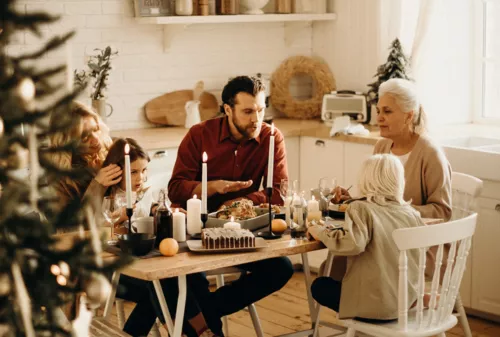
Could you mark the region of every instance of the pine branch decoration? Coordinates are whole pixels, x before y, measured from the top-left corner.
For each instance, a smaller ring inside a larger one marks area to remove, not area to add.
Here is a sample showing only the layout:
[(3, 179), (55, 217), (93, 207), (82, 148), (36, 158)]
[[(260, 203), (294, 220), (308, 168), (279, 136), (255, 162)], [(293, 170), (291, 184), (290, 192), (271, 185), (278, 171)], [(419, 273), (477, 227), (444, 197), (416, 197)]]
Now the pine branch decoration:
[[(73, 32), (53, 37), (38, 50), (12, 58), (6, 51), (13, 36), (17, 31), (28, 30), (40, 35), (42, 26), (58, 21), (57, 17), (44, 13), (21, 13), (16, 11), (17, 0), (1, 0), (0, 5), (0, 211), (0, 325), (7, 325), (7, 336), (73, 336), (71, 321), (62, 321), (59, 312), (68, 303), (73, 303), (78, 295), (86, 293), (86, 283), (97, 275), (109, 274), (116, 268), (129, 262), (128, 257), (122, 257), (111, 263), (101, 264), (96, 257), (95, 250), (89, 239), (77, 237), (73, 243), (54, 236), (58, 229), (90, 225), (92, 220), (83, 211), (91, 205), (87, 201), (73, 200), (62, 211), (54, 203), (58, 200), (46, 180), (82, 176), (81, 171), (63, 169), (46, 159), (47, 154), (77, 148), (78, 142), (55, 148), (47, 147), (47, 140), (52, 134), (73, 128), (75, 122), (68, 112), (71, 103), (82, 89), (69, 92), (62, 83), (54, 83), (54, 76), (61, 76), (67, 67), (59, 66), (47, 69), (37, 69), (36, 60), (63, 45), (73, 36)], [(54, 116), (58, 122), (56, 126), (46, 124), (47, 116)], [(48, 106), (43, 107), (38, 103), (41, 97), (50, 99)], [(104, 75), (103, 82), (108, 78)]]

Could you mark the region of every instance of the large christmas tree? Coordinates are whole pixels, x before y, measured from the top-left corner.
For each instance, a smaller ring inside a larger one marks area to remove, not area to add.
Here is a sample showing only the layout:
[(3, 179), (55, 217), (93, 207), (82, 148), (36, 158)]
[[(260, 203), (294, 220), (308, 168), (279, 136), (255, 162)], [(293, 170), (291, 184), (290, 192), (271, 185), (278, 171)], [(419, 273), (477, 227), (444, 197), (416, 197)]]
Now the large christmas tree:
[(397, 37), (391, 44), (389, 55), (386, 63), (379, 66), (376, 75), (377, 79), (375, 82), (368, 84), (370, 88), (368, 92), (368, 101), (369, 105), (378, 103), (378, 94), (379, 86), (384, 82), (392, 78), (401, 78), (411, 80), (407, 74), (409, 62), (403, 51), (401, 44)]
[[(56, 198), (47, 185), (47, 181), (78, 176), (81, 172), (73, 170), (62, 170), (48, 160), (48, 154), (58, 151), (68, 151), (77, 147), (79, 143), (69, 144), (63, 148), (51, 148), (46, 140), (54, 133), (67, 131), (74, 122), (68, 114), (70, 103), (78, 93), (67, 91), (64, 78), (65, 65), (49, 68), (37, 67), (37, 61), (47, 53), (61, 47), (74, 33), (53, 37), (38, 50), (12, 57), (8, 52), (8, 47), (15, 33), (30, 32), (40, 36), (42, 27), (59, 19), (45, 13), (20, 13), (16, 11), (15, 0), (0, 0), (0, 183), (2, 187), (0, 202), (0, 325), (8, 336), (70, 336), (75, 333), (70, 320), (76, 315), (63, 315), (63, 311), (81, 298), (92, 304), (99, 304), (109, 291), (109, 283), (106, 277), (126, 259), (118, 259), (111, 264), (104, 263), (100, 255), (102, 247), (93, 211), (85, 201), (76, 200), (61, 210), (55, 207)], [(58, 229), (80, 228), (82, 234), (71, 239), (54, 236)], [(48, 120), (52, 113), (58, 122), (56, 126), (49, 124)]]

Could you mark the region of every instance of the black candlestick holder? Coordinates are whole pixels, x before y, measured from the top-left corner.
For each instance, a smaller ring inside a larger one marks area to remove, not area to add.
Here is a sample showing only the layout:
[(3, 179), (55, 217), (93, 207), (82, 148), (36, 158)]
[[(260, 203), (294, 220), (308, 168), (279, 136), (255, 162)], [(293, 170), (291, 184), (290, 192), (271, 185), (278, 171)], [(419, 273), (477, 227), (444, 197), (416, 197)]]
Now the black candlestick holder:
[(130, 234), (132, 233), (131, 218), (133, 215), (133, 208), (126, 208), (126, 214), (127, 216), (129, 221), (128, 226), (128, 233)]
[(266, 190), (268, 199), (269, 207), (269, 226), (268, 230), (259, 232), (258, 231), (257, 236), (268, 240), (277, 239), (281, 238), (283, 236), (280, 234), (274, 234), (272, 230), (272, 222), (273, 218), (272, 209), (272, 203), (271, 205), (273, 189), (268, 187)]
[[(201, 219), (203, 226), (202, 224), (202, 228), (203, 230), (206, 226), (206, 223), (208, 219), (208, 214), (206, 213), (202, 213), (201, 215)], [(201, 231), (200, 233), (196, 233), (191, 235), (190, 238), (194, 240), (201, 240)]]

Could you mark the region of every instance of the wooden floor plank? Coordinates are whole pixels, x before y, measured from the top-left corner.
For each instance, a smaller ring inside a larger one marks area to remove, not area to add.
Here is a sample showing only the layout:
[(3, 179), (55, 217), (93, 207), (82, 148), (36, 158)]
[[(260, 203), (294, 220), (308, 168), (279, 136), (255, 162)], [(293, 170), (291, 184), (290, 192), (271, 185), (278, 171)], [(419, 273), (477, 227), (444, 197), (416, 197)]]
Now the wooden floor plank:
[[(278, 292), (256, 303), (257, 311), (259, 315), (264, 332), (265, 337), (269, 337), (304, 330), (310, 328), (311, 324), (303, 272), (296, 272), (286, 286)], [(256, 335), (247, 309), (234, 314), (229, 317), (229, 329), (230, 333), (228, 337), (255, 337)], [(470, 316), (468, 318), (472, 331), (473, 337), (500, 337), (500, 324)], [(321, 320), (333, 323), (337, 322), (335, 314), (332, 310), (326, 308), (322, 308), (321, 313)], [(459, 324), (446, 333), (448, 337), (464, 337), (464, 332)], [(127, 317), (134, 306), (133, 303), (125, 302), (124, 306)], [(320, 332), (320, 337), (325, 337), (332, 334), (332, 330), (322, 328)], [(110, 317), (110, 321), (117, 326), (117, 319), (115, 307)], [(162, 337), (168, 337), (166, 330), (161, 326), (160, 331)]]

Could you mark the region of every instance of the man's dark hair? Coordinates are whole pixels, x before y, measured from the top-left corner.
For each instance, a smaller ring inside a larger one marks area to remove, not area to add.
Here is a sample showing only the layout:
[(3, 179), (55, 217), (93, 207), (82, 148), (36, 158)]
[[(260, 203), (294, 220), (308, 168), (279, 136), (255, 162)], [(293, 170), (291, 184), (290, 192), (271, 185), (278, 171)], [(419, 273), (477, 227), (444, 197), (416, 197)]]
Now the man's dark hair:
[(222, 93), (222, 104), (220, 108), (221, 113), (225, 113), (224, 104), (228, 104), (232, 108), (234, 108), (235, 102), (236, 97), (238, 93), (243, 92), (247, 93), (255, 97), (258, 93), (266, 89), (264, 84), (261, 79), (256, 77), (242, 76), (237, 76), (239, 77), (232, 78), (225, 86)]

